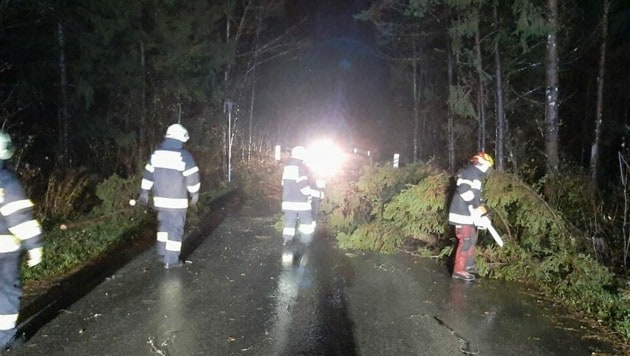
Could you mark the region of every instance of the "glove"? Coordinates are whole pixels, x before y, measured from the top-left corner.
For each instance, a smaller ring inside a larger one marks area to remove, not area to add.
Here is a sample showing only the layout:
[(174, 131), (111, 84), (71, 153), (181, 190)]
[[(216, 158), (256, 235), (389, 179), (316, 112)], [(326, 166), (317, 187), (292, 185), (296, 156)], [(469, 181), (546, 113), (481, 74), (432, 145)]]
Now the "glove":
[(487, 214), (487, 210), (484, 205), (480, 205), (479, 207), (475, 208), (471, 206), (469, 206), (469, 210), (471, 214), (473, 220), (473, 224), (478, 227), (485, 228), (485, 224), (482, 218)]
[(325, 184), (326, 184), (324, 180), (318, 180), (320, 179), (316, 180), (316, 187), (320, 189), (324, 189), (325, 188)]
[(197, 204), (199, 197), (199, 193), (195, 193), (191, 195), (190, 206), (195, 206)]
[(150, 191), (142, 189), (140, 194), (139, 201), (142, 205), (148, 205), (149, 201), (149, 192)]
[(28, 250), (28, 259), (27, 263), (29, 267), (33, 267), (41, 263), (43, 254), (43, 248), (41, 247), (37, 247), (39, 248), (35, 248)]

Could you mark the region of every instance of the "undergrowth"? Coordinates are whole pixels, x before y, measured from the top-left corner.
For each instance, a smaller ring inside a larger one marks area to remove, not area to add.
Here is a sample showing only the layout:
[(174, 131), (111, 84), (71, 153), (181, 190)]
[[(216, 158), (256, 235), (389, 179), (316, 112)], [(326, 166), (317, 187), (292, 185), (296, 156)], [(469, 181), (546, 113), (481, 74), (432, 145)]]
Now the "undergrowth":
[[(516, 175), (495, 171), (486, 180), (484, 188), (485, 203), (489, 208), (494, 227), (504, 236), (505, 246), (500, 249), (484, 231), (480, 232), (478, 267), (480, 275), (509, 280), (535, 281), (546, 292), (558, 298), (575, 310), (582, 311), (611, 326), (626, 340), (630, 340), (630, 288), (601, 261), (590, 243), (594, 224), (582, 224), (586, 212), (574, 205), (594, 197), (587, 188), (579, 189), (581, 178), (563, 177), (551, 204), (539, 194), (535, 188), (525, 183)], [(344, 177), (344, 181), (330, 185), (328, 199), (324, 206), (331, 229), (338, 231), (337, 238), (340, 248), (367, 250), (389, 253), (402, 249), (412, 241), (419, 255), (445, 258), (452, 253), (455, 241), (452, 231), (447, 222), (448, 206), (454, 185), (450, 174), (428, 163), (407, 166), (400, 169), (375, 164), (367, 165), (359, 177)], [(590, 209), (601, 210), (602, 204), (593, 203), (581, 205)]]

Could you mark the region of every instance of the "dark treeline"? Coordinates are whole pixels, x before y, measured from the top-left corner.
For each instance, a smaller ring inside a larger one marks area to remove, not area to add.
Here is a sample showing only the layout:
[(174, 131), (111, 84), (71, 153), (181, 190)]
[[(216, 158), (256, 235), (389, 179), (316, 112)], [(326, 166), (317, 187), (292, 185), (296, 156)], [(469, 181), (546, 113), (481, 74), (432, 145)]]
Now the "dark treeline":
[(84, 167), (105, 177), (114, 173), (124, 176), (136, 173), (169, 124), (180, 121), (192, 132), (191, 146), (204, 163), (204, 177), (210, 182), (221, 180), (225, 174), (225, 154), (228, 127), (225, 103), (228, 99), (233, 102), (234, 122), (232, 133), (239, 150), (259, 149), (264, 145), (271, 145), (269, 129), (250, 120), (250, 98), (255, 96), (256, 69), (275, 58), (289, 55), (299, 47), (292, 32), (298, 17), (292, 22), (283, 20), (286, 9), (282, 1), (204, 1), (69, 1), (0, 1), (0, 89), (3, 128), (12, 135), (20, 154), (15, 164), (36, 168), (47, 174), (56, 171)]
[[(190, 149), (200, 160), (204, 187), (226, 180), (226, 152), (231, 145), (235, 164), (252, 161), (252, 153), (270, 153), (274, 143), (290, 145), (309, 134), (314, 122), (325, 120), (323, 130), (361, 148), (370, 149), (384, 159), (401, 152), (403, 162), (434, 161), (452, 173), (477, 150), (485, 150), (495, 155), (498, 170), (516, 173), (550, 198), (557, 196), (553, 178), (571, 172), (583, 175), (616, 203), (602, 204), (591, 212), (604, 216), (612, 214), (625, 229), (624, 198), (628, 156), (625, 147), (630, 103), (625, 91), (630, 82), (628, 30), (630, 14), (627, 2), (615, 0), (559, 2), (555, 0), (393, 0), (333, 2), (237, 0), (90, 1), (86, 0), (0, 1), (0, 89), (2, 126), (13, 138), (19, 151), (12, 163), (33, 189), (44, 195), (51, 179), (77, 169), (103, 178), (116, 174), (127, 178), (137, 173), (169, 124), (179, 121), (191, 131)], [(603, 206), (613, 206), (616, 211), (604, 212)]]

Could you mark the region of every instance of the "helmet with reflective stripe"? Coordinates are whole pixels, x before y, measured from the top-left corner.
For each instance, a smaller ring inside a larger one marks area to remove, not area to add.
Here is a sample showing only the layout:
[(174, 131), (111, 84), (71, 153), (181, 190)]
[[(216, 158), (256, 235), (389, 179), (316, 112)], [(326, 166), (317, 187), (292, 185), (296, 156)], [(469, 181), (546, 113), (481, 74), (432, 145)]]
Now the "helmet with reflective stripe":
[(491, 167), (494, 165), (494, 161), (492, 157), (488, 154), (482, 151), (473, 156), (471, 160), (474, 164), (485, 164)]
[(291, 156), (300, 160), (306, 160), (307, 156), (307, 151), (305, 147), (301, 146), (296, 146), (292, 149), (291, 154)]
[(6, 160), (11, 158), (14, 152), (14, 147), (11, 140), (10, 136), (6, 133), (2, 131), (0, 131), (0, 160)]
[(187, 130), (180, 124), (172, 124), (167, 129), (165, 137), (168, 138), (172, 138), (178, 140), (182, 142), (187, 142), (189, 139), (189, 135)]

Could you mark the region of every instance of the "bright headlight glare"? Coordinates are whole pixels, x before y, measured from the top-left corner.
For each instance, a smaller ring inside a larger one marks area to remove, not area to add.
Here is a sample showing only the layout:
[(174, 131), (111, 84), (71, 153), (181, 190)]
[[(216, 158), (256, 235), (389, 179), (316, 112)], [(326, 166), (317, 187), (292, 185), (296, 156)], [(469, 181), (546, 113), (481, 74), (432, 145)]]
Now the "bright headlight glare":
[(308, 157), (306, 163), (315, 173), (318, 177), (327, 178), (334, 176), (338, 172), (342, 165), (344, 156), (342, 152), (338, 147), (328, 140), (322, 140), (314, 143), (308, 147)]

